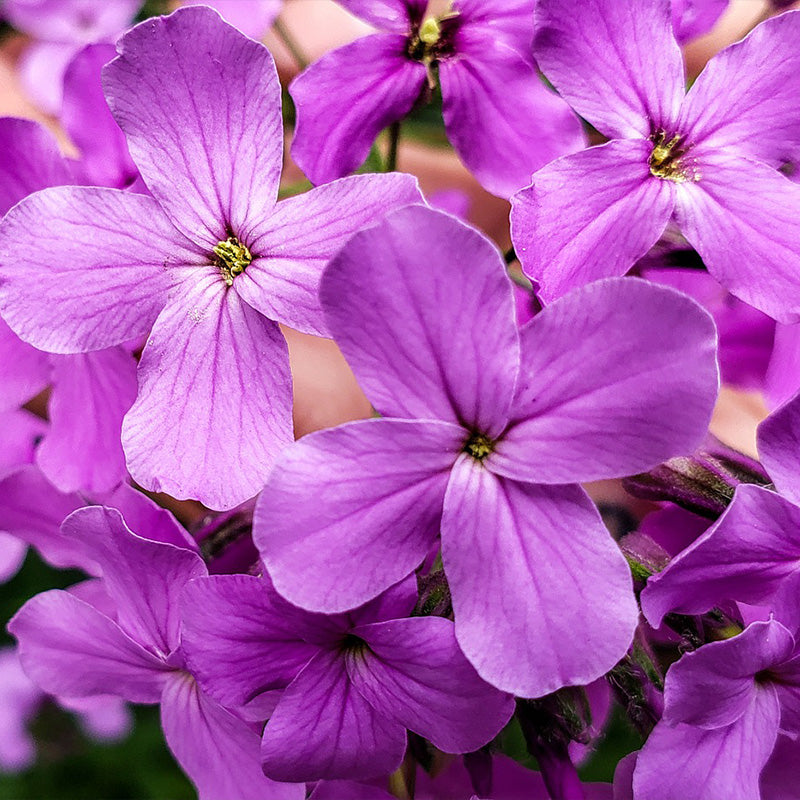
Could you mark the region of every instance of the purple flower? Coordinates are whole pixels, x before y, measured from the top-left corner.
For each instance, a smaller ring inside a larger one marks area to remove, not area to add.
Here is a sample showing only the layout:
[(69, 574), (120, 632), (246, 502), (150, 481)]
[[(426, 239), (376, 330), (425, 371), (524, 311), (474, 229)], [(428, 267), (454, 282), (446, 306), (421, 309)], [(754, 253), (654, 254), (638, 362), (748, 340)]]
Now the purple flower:
[(769, 602), (784, 580), (797, 572), (800, 565), (800, 395), (767, 418), (758, 428), (758, 448), (761, 460), (777, 490), (773, 491), (756, 485), (742, 484), (737, 487), (731, 504), (715, 524), (692, 545), (671, 562), (664, 571), (650, 578), (641, 596), (642, 609), (649, 622), (656, 628), (669, 611), (691, 614), (703, 613), (726, 599), (753, 604)]
[(800, 320), (800, 188), (775, 169), (788, 160), (800, 134), (800, 56), (795, 45), (800, 35), (800, 14), (788, 13), (762, 23), (745, 39), (714, 57), (686, 95), (682, 56), (671, 29), (668, 4), (662, 0), (643, 0), (634, 6), (614, 0), (538, 0), (535, 55), (543, 71), (575, 109), (613, 141), (560, 159), (536, 172), (532, 186), (515, 195), (512, 215), (513, 241), (526, 273), (540, 284), (542, 299), (552, 300), (571, 288), (604, 276), (622, 275), (657, 242), (672, 217), (717, 281), (739, 298), (782, 322)]
[(3, 0), (2, 13), (13, 26), (37, 40), (25, 51), (20, 66), (21, 80), (28, 94), (48, 113), (58, 114), (62, 101), (62, 83), (65, 69), (76, 52), (86, 44), (96, 42), (110, 42), (131, 24), (143, 0), (114, 0), (103, 2), (95, 0)]
[[(795, 739), (800, 733), (800, 649), (795, 638), (800, 630), (800, 576), (794, 575), (776, 602), (775, 617), (765, 622), (754, 622), (740, 634), (724, 641), (714, 642), (684, 656), (670, 668), (666, 679), (664, 716), (653, 731), (638, 758), (633, 780), (635, 796), (655, 800), (683, 800), (688, 797), (704, 800), (724, 798), (760, 798), (759, 777), (775, 746), (780, 732)], [(800, 752), (795, 742), (795, 759)]]
[(729, 0), (672, 0), (672, 20), (675, 37), (679, 43), (684, 43), (709, 32), (728, 5)]
[(417, 601), (415, 580), (405, 581), (356, 611), (331, 617), (296, 609), (278, 596), (267, 580), (240, 575), (212, 577), (192, 582), (184, 591), (183, 645), (189, 666), (204, 690), (227, 707), (244, 710), (247, 705), (260, 720), (269, 717), (262, 743), (264, 773), (276, 780), (363, 779), (389, 774), (400, 765), (406, 746), (406, 728), (414, 731), (445, 752), (470, 752), (488, 743), (513, 715), (513, 699), (482, 682), (456, 644), (452, 622), (438, 617), (407, 618)]
[(201, 797), (286, 798), (297, 800), (303, 796), (302, 787), (279, 786), (262, 775), (258, 760), (258, 736), (247, 724), (205, 696), (185, 668), (180, 645), (179, 593), (189, 580), (206, 574), (205, 566), (185, 533), (170, 515), (140, 495), (136, 511), (125, 515), (137, 529), (146, 529), (149, 539), (133, 533), (117, 509), (96, 506), (77, 510), (63, 523), (63, 535), (72, 539), (100, 569), (102, 581), (90, 581), (66, 591), (52, 590), (30, 599), (9, 623), (9, 630), (18, 639), (20, 657), (25, 671), (42, 689), (61, 698), (78, 698), (110, 693), (136, 703), (160, 703), (162, 722), (167, 743), (182, 767), (197, 785)]
[(289, 89), (297, 107), (297, 128), (292, 147), (292, 157), (314, 183), (322, 183), (351, 173), (364, 161), (379, 131), (404, 117), (429, 94), (433, 83), (441, 85), (444, 121), (448, 136), (465, 164), (488, 190), (504, 197), (529, 183), (531, 174), (550, 160), (583, 147), (584, 139), (579, 123), (563, 101), (543, 86), (531, 57), (533, 0), (456, 0), (450, 10), (439, 16), (426, 16), (426, 0), (341, 0), (341, 4), (381, 30), (324, 56), (294, 80)]
[[(291, 382), (286, 344), (275, 319), (305, 332), (325, 334), (317, 293), (320, 270), (351, 233), (391, 207), (421, 200), (414, 178), (401, 175), (359, 176), (325, 186), (275, 205), (282, 155), (279, 85), (270, 52), (223, 22), (215, 11), (194, 6), (140, 24), (120, 41), (121, 55), (104, 70), (106, 95), (152, 197), (107, 189), (64, 187), (42, 191), (9, 212), (0, 229), (0, 309), (9, 325), (25, 340), (54, 353), (88, 352), (139, 338), (152, 329), (139, 364), (139, 397), (125, 418), (121, 435), (131, 475), (147, 489), (200, 500), (212, 508), (227, 509), (258, 493), (277, 450), (292, 441)], [(37, 231), (35, 247), (29, 245), (32, 230)]]
[(414, 570), (434, 547), (441, 528), (443, 565), (451, 587), (458, 642), (480, 675), (498, 688), (524, 696), (539, 696), (567, 684), (586, 684), (611, 668), (629, 646), (637, 616), (627, 565), (578, 482), (634, 473), (670, 454), (690, 450), (704, 433), (716, 393), (715, 333), (708, 315), (679, 293), (629, 278), (596, 283), (549, 307), (518, 332), (511, 287), (498, 251), (483, 236), (447, 215), (417, 205), (391, 213), (384, 222), (355, 236), (332, 262), (323, 279), (321, 294), (329, 326), (364, 391), (384, 418), (361, 421), (306, 436), (282, 454), (256, 507), (254, 536), (277, 590), (293, 603), (311, 610), (336, 612), (360, 605)]

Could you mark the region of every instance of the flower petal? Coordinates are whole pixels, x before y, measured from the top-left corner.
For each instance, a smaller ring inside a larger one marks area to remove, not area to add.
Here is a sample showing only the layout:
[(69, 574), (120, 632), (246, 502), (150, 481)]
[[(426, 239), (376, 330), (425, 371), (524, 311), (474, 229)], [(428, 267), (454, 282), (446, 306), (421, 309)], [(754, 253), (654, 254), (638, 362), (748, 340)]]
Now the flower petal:
[(313, 658), (284, 693), (274, 713), (267, 724), (262, 742), (263, 771), (275, 780), (296, 781), (310, 781), (318, 779), (347, 779), (356, 780), (381, 776), (392, 772), (399, 766), (405, 750), (406, 738), (403, 727), (374, 710), (350, 681), (343, 657), (339, 652), (322, 652)]
[(777, 737), (780, 710), (774, 692), (761, 691), (750, 705), (746, 713), (730, 726), (710, 730), (683, 724), (672, 727), (662, 722), (655, 727), (638, 757), (633, 781), (635, 797), (645, 797), (650, 800), (718, 800), (722, 798), (740, 798), (744, 800), (760, 800), (759, 776), (771, 753)]
[(327, 618), (297, 609), (281, 599), (270, 586), (268, 581), (245, 575), (225, 575), (199, 579), (187, 584), (182, 595), (183, 611), (182, 646), (190, 669), (206, 693), (230, 709), (238, 710), (263, 694), (283, 690), (320, 649), (318, 645), (309, 643), (304, 637), (310, 627), (313, 637), (315, 624), (324, 629)]
[[(800, 13), (789, 12), (770, 19), (757, 26), (744, 40), (734, 43), (711, 59), (690, 90), (681, 113), (679, 128), (696, 144), (706, 148), (745, 156), (779, 166), (788, 161), (800, 142), (800, 111), (796, 99), (800, 91), (800, 53), (795, 45), (800, 37)], [(759, 193), (742, 180), (748, 192)]]
[(659, 128), (670, 128), (677, 117), (684, 94), (684, 75), (682, 55), (673, 34), (669, 0), (654, 0), (633, 5), (612, 0), (540, 0), (536, 5), (534, 55), (542, 70), (564, 98), (585, 118), (610, 138), (646, 137)]
[(323, 269), (353, 234), (394, 208), (424, 201), (414, 177), (402, 174), (355, 176), (330, 183), (279, 203), (273, 214), (254, 230), (251, 251), (257, 256), (233, 285), (246, 302), (265, 316), (304, 332), (322, 335), (327, 334), (319, 299), (319, 283)]
[(314, 184), (325, 183), (352, 173), (364, 162), (376, 137), (384, 128), (408, 114), (416, 103), (426, 83), (426, 71), (423, 64), (407, 57), (407, 36), (391, 34), (374, 34), (327, 53), (291, 82), (290, 93), (297, 109), (297, 125), (291, 149), (292, 158)]
[(512, 197), (512, 240), (525, 273), (539, 284), (538, 296), (547, 302), (575, 287), (605, 277), (624, 275), (658, 240), (665, 229), (674, 208), (675, 183), (652, 176), (647, 163), (651, 145), (641, 139), (612, 142), (561, 158), (538, 171), (533, 177), (533, 184)]
[(103, 694), (118, 695), (132, 702), (158, 703), (168, 670), (163, 661), (136, 643), (114, 622), (86, 603), (65, 591), (51, 590), (35, 596), (20, 609), (8, 625), (8, 630), (18, 639), (20, 657), (26, 672), (41, 688), (52, 694), (70, 697)]
[[(40, 191), (10, 210), (0, 226), (0, 313), (15, 332), (35, 346), (52, 352), (71, 353), (101, 349), (146, 335), (164, 303), (177, 271), (171, 267), (209, 262), (168, 221), (153, 198), (104, 188), (60, 187)], [(30, 242), (35, 231), (35, 247)]]
[(800, 186), (765, 164), (722, 151), (706, 152), (697, 154), (698, 181), (679, 184), (676, 196), (676, 213), (681, 231), (701, 256), (709, 271), (725, 288), (742, 300), (781, 322), (800, 322)]
[(489, 469), (518, 480), (558, 484), (619, 477), (645, 471), (674, 456), (694, 451), (705, 435), (717, 395), (716, 331), (711, 316), (692, 300), (677, 291), (632, 278), (604, 280), (574, 291), (547, 307), (521, 330), (522, 362), (509, 431), (504, 434), (486, 463)]
[(136, 361), (125, 348), (119, 347), (90, 353), (53, 357), (53, 387), (48, 409), (51, 425), (37, 452), (37, 465), (61, 492), (81, 491), (100, 493), (111, 490), (128, 476), (120, 438), (123, 417), (135, 400), (137, 392)]
[(465, 26), (457, 34), (457, 57), (440, 60), (438, 73), (443, 97), (443, 114), (448, 136), (465, 164), (485, 188), (504, 198), (530, 184), (533, 173), (556, 158), (581, 149), (585, 146), (585, 137), (579, 120), (564, 101), (544, 86), (536, 72), (534, 64), (497, 38), (495, 33), (484, 27)]
[[(498, 478), (466, 455), (455, 467), (446, 494), (442, 527), (442, 556), (451, 589), (458, 641), (464, 653), (482, 677), (496, 687), (524, 697), (539, 697), (571, 684), (585, 685), (605, 673), (623, 656), (632, 639), (638, 616), (628, 566), (586, 494), (577, 486), (535, 486)], [(574, 631), (582, 631), (578, 642)]]
[(800, 395), (796, 395), (768, 417), (759, 425), (757, 434), (759, 458), (779, 492), (791, 502), (800, 505)]
[(357, 607), (409, 574), (422, 562), (436, 538), (448, 475), (464, 439), (464, 430), (445, 423), (390, 420), (366, 420), (307, 435), (281, 455), (258, 502), (254, 520), (254, 539), (278, 592), (296, 605), (318, 611), (332, 612)]
[(269, 214), (274, 206), (281, 172), (283, 141), (279, 83), (270, 51), (223, 21), (216, 11), (202, 7), (188, 7), (165, 17), (151, 17), (130, 30), (117, 45), (121, 55), (104, 69), (104, 87), (111, 111), (127, 138), (130, 152), (145, 182), (174, 224), (191, 240), (211, 248), (232, 233), (246, 244), (253, 224)]
[(436, 617), (418, 618), (399, 619), (356, 627), (351, 633), (366, 642), (370, 652), (348, 659), (348, 671), (355, 687), (379, 713), (429, 740), (439, 749), (452, 753), (472, 752), (486, 744), (497, 735), (509, 720), (514, 710), (513, 699), (490, 686), (479, 677), (458, 647), (452, 621)]
[(354, 236), (329, 266), (322, 279), (321, 298), (329, 328), (369, 399), (383, 415), (410, 418), (433, 418), (466, 426), (490, 436), (499, 434), (505, 426), (518, 367), (518, 340), (511, 284), (495, 246), (475, 230), (441, 212), (419, 206), (411, 206), (388, 215), (381, 223)]
[(90, 506), (75, 511), (62, 524), (64, 536), (78, 540), (87, 554), (101, 568), (104, 587), (115, 603), (118, 623), (123, 630), (136, 641), (161, 654), (165, 660), (178, 645), (180, 637), (179, 597), (183, 586), (191, 579), (207, 573), (201, 557), (192, 551), (142, 538), (129, 529), (118, 510), (101, 506)]
[(258, 314), (226, 287), (216, 269), (210, 268), (185, 282), (180, 295), (173, 298), (156, 321), (139, 365), (139, 396), (123, 422), (122, 439), (130, 472), (137, 482), (151, 491), (165, 491), (177, 498), (194, 498), (217, 510), (229, 509), (256, 495), (265, 483), (275, 454), (291, 442), (291, 380), (286, 343), (276, 324)]
[(43, 390), (48, 384), (50, 376), (50, 357), (45, 353), (24, 342), (0, 318), (0, 410), (14, 410)]
[(11, 117), (0, 118), (0, 152), (2, 156), (0, 163), (0, 217), (14, 205), (29, 194), (48, 187), (73, 183), (73, 176), (67, 161), (63, 158), (53, 137), (43, 126), (33, 121)]
[(743, 484), (737, 487), (732, 503), (716, 523), (692, 545), (669, 564), (664, 571), (650, 578), (641, 596), (643, 613), (652, 626), (659, 626), (665, 614), (671, 611), (692, 614), (703, 613), (726, 599), (756, 604), (769, 600), (784, 579), (800, 569), (800, 508), (775, 493), (753, 485)]
[(729, 0), (672, 0), (672, 19), (676, 38), (679, 43), (683, 44), (704, 34), (708, 33), (728, 6)]
[(748, 711), (758, 692), (766, 690), (756, 680), (757, 673), (779, 665), (792, 655), (794, 648), (794, 640), (790, 632), (779, 622), (773, 619), (767, 622), (754, 622), (740, 634), (724, 641), (712, 642), (684, 655), (670, 667), (666, 677), (664, 721), (672, 725), (684, 723), (708, 729), (724, 727), (733, 723)]
[(403, 34), (408, 33), (414, 23), (420, 23), (426, 10), (427, 0), (340, 0), (339, 4), (343, 6), (353, 14), (381, 29)]
[(242, 800), (301, 800), (305, 797), (304, 786), (276, 783), (265, 776), (261, 770), (258, 735), (244, 722), (231, 714), (202, 692), (190, 675), (183, 673), (173, 673), (166, 684), (161, 704), (161, 721), (167, 743), (178, 762), (196, 786), (200, 800), (219, 800), (224, 797)]

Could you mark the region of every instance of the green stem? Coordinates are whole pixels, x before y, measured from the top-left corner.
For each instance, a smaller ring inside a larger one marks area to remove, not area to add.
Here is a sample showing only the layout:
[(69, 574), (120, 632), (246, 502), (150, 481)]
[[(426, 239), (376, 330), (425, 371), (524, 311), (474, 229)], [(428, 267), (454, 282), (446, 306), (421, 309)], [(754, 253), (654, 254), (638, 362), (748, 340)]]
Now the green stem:
[(277, 18), (274, 24), (274, 31), (290, 53), (300, 71), (304, 70), (309, 66), (309, 61), (293, 36), (280, 18)]
[(398, 149), (400, 136), (401, 123), (398, 121), (392, 124), (389, 129), (389, 146), (385, 168), (385, 172), (392, 172), (397, 170)]

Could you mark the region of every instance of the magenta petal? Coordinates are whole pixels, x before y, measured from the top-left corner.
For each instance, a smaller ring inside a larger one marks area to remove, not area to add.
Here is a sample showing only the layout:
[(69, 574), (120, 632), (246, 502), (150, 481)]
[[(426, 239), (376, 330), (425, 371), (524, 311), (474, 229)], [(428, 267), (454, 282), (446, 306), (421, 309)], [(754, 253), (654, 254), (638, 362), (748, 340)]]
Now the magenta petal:
[(24, 562), (28, 551), (28, 546), (25, 542), (14, 537), (4, 532), (0, 532), (0, 584), (4, 583), (11, 579), (19, 570)]
[(505, 198), (528, 185), (534, 172), (556, 158), (581, 149), (586, 144), (580, 121), (564, 101), (544, 86), (536, 72), (533, 63), (502, 42), (491, 28), (469, 25), (459, 31), (457, 43), (458, 56), (438, 63), (443, 101), (443, 114), (448, 136), (465, 164), (489, 191)]
[(322, 279), (321, 300), (329, 328), (370, 400), (384, 416), (439, 419), (477, 429), (490, 436), (499, 434), (505, 426), (518, 368), (518, 334), (515, 322), (512, 289), (496, 246), (476, 231), (446, 214), (420, 206), (411, 206), (388, 215), (381, 223), (354, 236), (327, 269)]
[[(146, 335), (164, 303), (167, 291), (174, 281), (174, 271), (165, 267), (209, 262), (171, 225), (154, 199), (111, 189), (72, 187), (58, 187), (40, 191), (10, 210), (0, 226), (0, 309), (6, 322), (25, 340), (50, 352), (71, 353), (100, 349)], [(36, 247), (28, 247), (31, 231), (36, 231)]]
[(33, 546), (45, 560), (59, 568), (78, 567), (94, 574), (97, 568), (87, 557), (79, 545), (60, 534), (60, 524), (71, 512), (85, 504), (85, 500), (79, 495), (61, 493), (46, 480), (39, 469), (31, 465), (19, 470), (0, 481), (0, 528)]
[(158, 703), (168, 669), (161, 660), (131, 639), (117, 624), (83, 601), (64, 591), (52, 590), (35, 596), (24, 605), (7, 626), (18, 641), (20, 657), (26, 672), (43, 690), (56, 695), (79, 696), (114, 693), (132, 702)]
[(307, 333), (326, 335), (319, 297), (319, 284), (323, 268), (353, 234), (394, 208), (423, 201), (416, 179), (408, 174), (356, 176), (331, 183), (278, 203), (273, 214), (255, 228), (250, 249), (257, 258), (235, 282), (236, 291), (247, 303), (267, 317)]
[(774, 691), (761, 691), (750, 704), (745, 714), (731, 725), (710, 730), (683, 724), (673, 727), (662, 722), (656, 726), (638, 757), (634, 773), (634, 796), (651, 800), (717, 800), (725, 799), (760, 800), (759, 776), (773, 749), (778, 734), (779, 710)]
[[(800, 54), (796, 45), (800, 35), (800, 13), (785, 13), (759, 24), (745, 39), (726, 48), (709, 62), (688, 93), (681, 115), (680, 130), (690, 136), (694, 143), (705, 148), (746, 156), (778, 166), (786, 162), (800, 141), (800, 111), (796, 99), (800, 91)], [(746, 179), (741, 179), (742, 188), (759, 195)]]
[(512, 716), (514, 709), (513, 698), (491, 687), (479, 677), (458, 647), (452, 621), (435, 617), (394, 620), (355, 627), (351, 634), (364, 640), (370, 649), (363, 657), (354, 656), (348, 660), (348, 671), (355, 687), (381, 715), (426, 738), (443, 751), (453, 753), (471, 752), (486, 744), (498, 734)]
[(684, 294), (637, 279), (628, 278), (600, 281), (569, 294), (544, 309), (521, 332), (522, 360), (510, 426), (485, 464), (489, 469), (518, 480), (559, 484), (625, 476), (648, 470), (670, 457), (694, 451), (705, 435), (717, 395), (716, 331), (710, 315)]
[(366, 420), (307, 435), (281, 455), (257, 504), (254, 522), (254, 538), (277, 590), (292, 603), (313, 610), (331, 612), (355, 608), (409, 574), (423, 561), (438, 534), (442, 503), (450, 469), (463, 443), (465, 432), (456, 426), (433, 421)]
[(0, 410), (15, 410), (46, 387), (50, 376), (50, 357), (45, 353), (24, 342), (0, 319)]
[(292, 441), (291, 382), (286, 343), (277, 325), (261, 316), (227, 288), (217, 270), (211, 267), (190, 277), (157, 319), (139, 364), (139, 396), (123, 423), (122, 438), (130, 472), (139, 484), (152, 491), (165, 491), (177, 498), (194, 498), (219, 511), (231, 508), (254, 496), (263, 486), (277, 452)]
[(770, 599), (782, 581), (800, 568), (800, 508), (777, 494), (757, 486), (743, 484), (737, 487), (732, 503), (716, 523), (690, 547), (684, 551), (662, 572), (650, 578), (641, 596), (642, 611), (650, 623), (657, 628), (666, 613), (673, 611), (690, 614), (703, 613), (723, 600), (736, 600), (757, 605)]
[(638, 617), (628, 566), (588, 497), (578, 486), (541, 486), (517, 483), (494, 476), (480, 464), (465, 456), (454, 468), (445, 499), (442, 532), (443, 559), (452, 594), (458, 643), (479, 674), (492, 685), (520, 696), (539, 697), (566, 685), (589, 683), (610, 669), (624, 654), (630, 644)]
[(0, 213), (0, 217), (27, 195), (44, 188), (72, 183), (73, 177), (67, 161), (63, 158), (53, 137), (44, 127), (34, 121), (8, 117), (0, 118)]
[(760, 782), (761, 800), (800, 800), (800, 784), (797, 780), (797, 765), (800, 758), (800, 742), (784, 735), (779, 735), (770, 759), (761, 774)]
[(307, 781), (318, 779), (362, 779), (376, 777), (393, 772), (400, 764), (405, 750), (406, 736), (403, 727), (374, 709), (352, 684), (347, 671), (343, 655), (337, 652), (320, 652), (303, 670), (284, 693), (274, 713), (267, 724), (262, 742), (263, 767), (266, 774), (276, 780)]
[(339, 0), (339, 4), (346, 8), (353, 14), (363, 19), (378, 28), (404, 34), (409, 32), (412, 24), (421, 21), (427, 6), (427, 0)]
[(548, 301), (559, 297), (571, 288), (600, 278), (624, 275), (660, 238), (671, 216), (674, 206), (675, 184), (652, 176), (647, 162), (653, 145), (644, 140), (618, 140), (561, 158), (538, 171), (533, 177), (533, 184), (512, 197), (512, 238), (525, 273), (539, 284), (539, 296)]
[(246, 35), (256, 40), (260, 40), (271, 26), (280, 12), (284, 0), (183, 0), (182, 5), (206, 5), (218, 11), (225, 21), (232, 25)]
[(676, 38), (682, 44), (709, 32), (728, 6), (730, 0), (671, 0), (673, 25)]
[[(182, 600), (183, 606), (182, 646), (189, 667), (205, 691), (226, 707), (238, 710), (262, 695), (284, 689), (319, 650), (318, 646), (304, 641), (303, 635), (308, 630), (319, 635), (313, 626), (318, 616), (294, 608), (277, 596), (267, 581), (244, 575), (209, 576), (192, 582), (184, 589)], [(324, 629), (327, 619), (319, 615), (318, 626)]]
[(48, 425), (44, 420), (22, 408), (8, 411), (0, 411), (0, 481), (7, 476), (15, 472), (22, 466), (32, 464), (35, 459), (37, 446), (47, 431)]
[(51, 425), (37, 453), (37, 464), (59, 490), (66, 492), (83, 490), (92, 493), (102, 493), (112, 489), (125, 479), (127, 473), (120, 437), (123, 416), (133, 404), (137, 394), (136, 361), (125, 348), (119, 347), (92, 353), (53, 357), (53, 387), (48, 409)]
[(247, 242), (253, 223), (267, 216), (275, 205), (281, 170), (283, 142), (279, 82), (270, 52), (223, 21), (217, 12), (200, 6), (178, 10), (167, 17), (152, 17), (129, 31), (119, 43), (120, 56), (104, 69), (104, 87), (113, 115), (126, 135), (130, 151), (150, 191), (179, 230), (188, 237), (210, 248), (226, 238), (226, 224), (239, 239)]
[(612, 0), (539, 0), (536, 7), (534, 53), (541, 69), (562, 95), (580, 114), (610, 138), (646, 137), (659, 128), (670, 128), (676, 119), (684, 96), (684, 76), (682, 55), (673, 35), (669, 1), (665, 0), (650, 0), (633, 5)]
[(173, 673), (167, 681), (161, 703), (161, 720), (166, 740), (177, 761), (196, 786), (200, 800), (221, 800), (225, 798), (240, 800), (301, 800), (305, 795), (304, 786), (279, 784), (266, 777), (260, 768), (259, 736), (245, 723), (220, 706), (202, 692), (191, 676), (185, 673)]
[(731, 724), (745, 714), (759, 692), (775, 690), (758, 685), (756, 675), (763, 670), (768, 670), (791, 657), (795, 644), (792, 635), (781, 623), (773, 619), (767, 622), (754, 622), (738, 635), (724, 641), (712, 642), (684, 655), (681, 659), (670, 667), (666, 680), (664, 721), (669, 724), (685, 723), (709, 729), (722, 727)]
[(73, 143), (80, 151), (81, 159), (78, 165), (86, 183), (124, 188), (137, 177), (138, 171), (130, 156), (124, 135), (110, 113), (101, 85), (101, 68), (116, 56), (116, 50), (111, 43), (90, 44), (78, 52), (67, 67), (64, 78), (64, 92), (61, 122)]
[(697, 155), (698, 181), (679, 184), (676, 197), (676, 213), (681, 231), (701, 256), (711, 274), (735, 296), (781, 322), (800, 322), (800, 186), (765, 164), (722, 151), (711, 153), (707, 151)]
[(798, 395), (769, 416), (758, 427), (758, 448), (759, 458), (779, 492), (793, 503), (800, 505), (800, 395)]
[(352, 173), (364, 162), (378, 133), (410, 112), (427, 81), (424, 64), (407, 58), (407, 36), (391, 34), (378, 34), (368, 36), (328, 53), (309, 67), (291, 83), (290, 92), (297, 108), (297, 125), (291, 151), (294, 160), (313, 183), (321, 184)]
[(80, 541), (87, 554), (101, 568), (104, 587), (114, 602), (120, 627), (137, 641), (148, 646), (165, 658), (179, 645), (180, 633), (179, 596), (183, 586), (191, 579), (207, 573), (201, 557), (192, 551), (145, 539), (131, 532), (118, 510), (100, 506), (90, 506), (76, 511), (65, 520), (62, 526), (63, 535)]
[(535, 4), (534, 0), (458, 0), (457, 8), (465, 23), (472, 25), (476, 23), (481, 27), (488, 28), (496, 38), (502, 40), (516, 49), (526, 57), (530, 56), (534, 29), (533, 9)]

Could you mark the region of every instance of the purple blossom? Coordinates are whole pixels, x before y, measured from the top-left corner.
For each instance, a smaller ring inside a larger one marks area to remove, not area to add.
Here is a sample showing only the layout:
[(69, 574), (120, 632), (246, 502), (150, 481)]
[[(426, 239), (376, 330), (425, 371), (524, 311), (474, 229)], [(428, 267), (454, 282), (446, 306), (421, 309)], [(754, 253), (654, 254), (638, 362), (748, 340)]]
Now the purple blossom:
[[(795, 739), (800, 733), (800, 650), (795, 638), (800, 630), (800, 576), (796, 575), (787, 582), (776, 604), (775, 617), (765, 622), (754, 622), (741, 633), (724, 641), (714, 642), (686, 655), (669, 669), (666, 680), (664, 717), (656, 727), (639, 755), (633, 777), (634, 794), (650, 800), (682, 800), (690, 796), (699, 800), (717, 800), (724, 797), (760, 799), (759, 778), (773, 751), (779, 735)], [(793, 759), (800, 755), (800, 746), (795, 741)]]
[(480, 675), (498, 688), (524, 696), (539, 696), (567, 684), (587, 684), (611, 668), (629, 646), (637, 617), (627, 565), (578, 482), (635, 473), (668, 455), (692, 449), (704, 432), (716, 392), (715, 334), (709, 317), (691, 301), (673, 291), (630, 279), (599, 282), (548, 308), (518, 332), (511, 287), (498, 252), (484, 237), (447, 215), (417, 206), (393, 212), (384, 222), (353, 237), (324, 274), (321, 293), (329, 327), (374, 407), (386, 418), (356, 422), (306, 436), (282, 454), (256, 507), (254, 536), (277, 590), (294, 604), (316, 611), (341, 611), (362, 604), (415, 569), (428, 555), (441, 528), (443, 564), (451, 587), (458, 642)]
[(246, 35), (254, 39), (260, 39), (272, 25), (279, 14), (284, 0), (181, 0), (181, 5), (204, 5), (216, 9), (225, 20)]
[(705, 612), (722, 601), (733, 600), (753, 604), (769, 602), (784, 580), (796, 573), (800, 564), (800, 445), (800, 397), (797, 397), (767, 418), (758, 428), (758, 447), (761, 460), (778, 491), (747, 484), (737, 486), (732, 503), (717, 522), (692, 545), (671, 562), (664, 571), (650, 578), (641, 596), (642, 610), (653, 626), (659, 626), (665, 614), (671, 611), (692, 614)]
[(456, 0), (448, 11), (440, 16), (426, 15), (426, 0), (381, 0), (375, 3), (358, 0), (342, 0), (341, 4), (382, 31), (326, 54), (293, 81), (290, 91), (297, 107), (297, 127), (291, 155), (313, 183), (322, 183), (351, 173), (364, 161), (379, 131), (404, 117), (428, 96), (434, 83), (441, 86), (445, 129), (464, 163), (487, 190), (505, 197), (530, 182), (531, 173), (552, 159), (583, 147), (584, 140), (580, 125), (565, 103), (542, 85), (531, 56), (533, 0)]
[(261, 750), (265, 774), (276, 780), (363, 779), (386, 775), (400, 766), (406, 747), (406, 728), (414, 731), (445, 752), (470, 752), (486, 744), (499, 732), (514, 712), (513, 699), (484, 683), (460, 652), (451, 621), (436, 617), (407, 618), (417, 601), (415, 580), (405, 581), (361, 608), (346, 614), (327, 616), (301, 611), (280, 598), (267, 580), (242, 575), (213, 577), (192, 582), (185, 590), (183, 645), (189, 666), (203, 689), (225, 706), (250, 712), (260, 719), (268, 718)]
[(708, 33), (728, 6), (730, 0), (672, 0), (672, 20), (675, 37), (679, 43), (684, 43), (704, 34)]
[(63, 73), (75, 53), (88, 43), (113, 41), (131, 23), (143, 0), (108, 0), (101, 2), (94, 0), (4, 0), (1, 13), (13, 26), (37, 40), (26, 49), (20, 67), (21, 79), (29, 95), (48, 113), (57, 114), (61, 108)]
[[(316, 292), (321, 269), (352, 232), (392, 207), (421, 200), (414, 178), (400, 175), (357, 176), (275, 204), (281, 167), (282, 146), (279, 86), (270, 52), (223, 22), (215, 11), (194, 6), (142, 23), (120, 40), (120, 56), (105, 69), (106, 96), (152, 197), (107, 189), (64, 187), (39, 192), (11, 210), (0, 229), (0, 311), (16, 333), (39, 348), (60, 353), (90, 352), (150, 334), (139, 364), (139, 395), (123, 424), (122, 439), (131, 475), (145, 488), (198, 499), (217, 509), (231, 508), (257, 493), (263, 484), (277, 450), (292, 441), (291, 384), (286, 344), (275, 319), (305, 332), (325, 334)], [(35, 249), (26, 253), (26, 268), (21, 270), (17, 251), (32, 229), (38, 231)]]
[(117, 509), (97, 506), (76, 510), (63, 524), (63, 536), (71, 538), (99, 568), (103, 579), (81, 583), (68, 591), (52, 590), (31, 598), (9, 623), (9, 630), (18, 639), (20, 657), (26, 673), (44, 690), (64, 699), (110, 694), (138, 703), (160, 703), (162, 723), (168, 745), (203, 797), (281, 798), (302, 799), (302, 788), (275, 784), (262, 775), (258, 762), (258, 736), (247, 724), (205, 696), (185, 668), (180, 643), (179, 593), (187, 582), (206, 573), (205, 566), (185, 533), (169, 515), (141, 496), (137, 513), (126, 515), (138, 529), (142, 523), (151, 539), (134, 534)]
[(800, 72), (796, 42), (800, 33), (800, 14), (790, 12), (762, 23), (745, 39), (714, 57), (686, 95), (682, 55), (672, 32), (667, 3), (662, 0), (644, 0), (634, 6), (612, 0), (538, 0), (535, 54), (542, 70), (577, 111), (613, 141), (557, 160), (535, 174), (532, 186), (515, 195), (512, 216), (513, 239), (525, 272), (539, 283), (543, 300), (552, 300), (578, 284), (625, 272), (657, 242), (672, 217), (714, 277), (738, 298), (783, 322), (800, 319), (800, 188), (775, 169), (788, 160), (800, 134)]

